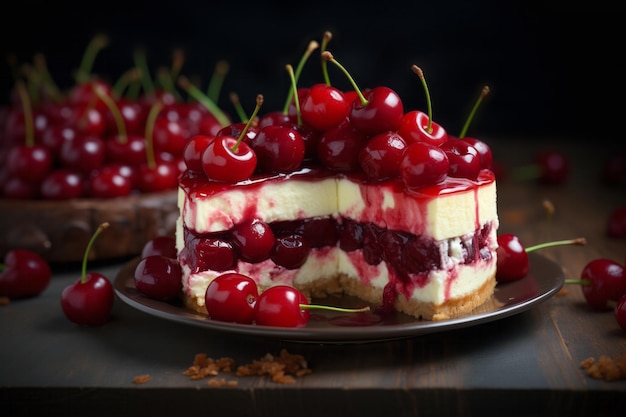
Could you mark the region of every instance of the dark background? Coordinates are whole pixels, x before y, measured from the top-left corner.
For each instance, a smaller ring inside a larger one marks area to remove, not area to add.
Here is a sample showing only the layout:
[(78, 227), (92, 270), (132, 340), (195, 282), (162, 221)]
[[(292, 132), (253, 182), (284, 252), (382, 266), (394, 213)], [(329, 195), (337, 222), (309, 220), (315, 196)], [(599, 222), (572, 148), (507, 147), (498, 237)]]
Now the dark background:
[[(78, 67), (87, 42), (98, 32), (110, 36), (110, 45), (97, 56), (94, 72), (113, 81), (133, 65), (133, 50), (144, 49), (152, 69), (170, 65), (173, 49), (182, 48), (187, 56), (181, 73), (207, 84), (217, 60), (228, 60), (230, 67), (219, 105), (234, 116), (227, 93), (237, 92), (249, 113), (259, 92), (266, 96), (262, 112), (281, 109), (290, 83), (284, 64), (296, 65), (310, 40), (320, 40), (326, 29), (334, 34), (328, 49), (348, 69), (361, 88), (386, 85), (400, 92), (406, 110), (426, 108), (424, 91), (418, 79), (409, 69), (415, 63), (424, 69), (433, 102), (433, 117), (452, 134), (458, 134), (483, 85), (492, 89), (467, 134), (496, 137), (561, 138), (590, 141), (624, 139), (624, 129), (624, 14), (622, 7), (598, 3), (578, 7), (554, 2), (461, 2), (423, 1), (331, 2), (323, 0), (313, 3), (275, 1), (257, 2), (177, 0), (80, 2), (73, 0), (62, 2), (23, 0), (2, 14), (0, 53), (5, 57), (12, 53), (20, 62), (31, 62), (34, 53), (43, 52), (56, 82), (66, 88), (73, 83), (72, 72)], [(317, 54), (306, 65), (300, 86), (323, 81)], [(12, 81), (8, 64), (1, 66), (2, 101), (7, 104)], [(335, 87), (350, 88), (344, 76), (330, 65), (331, 79)]]

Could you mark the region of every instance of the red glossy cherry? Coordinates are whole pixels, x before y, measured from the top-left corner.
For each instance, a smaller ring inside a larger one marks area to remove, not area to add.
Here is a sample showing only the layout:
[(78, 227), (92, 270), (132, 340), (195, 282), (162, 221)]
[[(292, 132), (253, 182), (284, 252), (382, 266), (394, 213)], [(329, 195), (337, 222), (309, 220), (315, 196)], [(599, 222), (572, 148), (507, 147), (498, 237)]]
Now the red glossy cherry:
[(562, 152), (554, 150), (543, 150), (534, 155), (533, 161), (539, 170), (538, 180), (542, 183), (556, 185), (564, 183), (569, 177), (569, 161), (566, 155)]
[(300, 234), (291, 234), (289, 235), (281, 236), (277, 238), (271, 254), (271, 258), (274, 263), (287, 269), (296, 269), (302, 266), (307, 260), (310, 250), (309, 245)]
[(479, 139), (470, 137), (464, 137), (461, 139), (468, 143), (471, 145), (478, 151), (480, 158), (480, 163), (481, 169), (492, 169), (493, 165), (493, 155), (491, 149), (487, 144), (487, 143)]
[(58, 159), (62, 167), (67, 169), (86, 174), (95, 169), (101, 167), (105, 160), (106, 154), (105, 143), (100, 137), (85, 135), (78, 135), (72, 139), (66, 140), (63, 142), (59, 150)]
[(512, 234), (500, 234), (497, 239), (498, 243), (497, 254), (497, 265), (496, 278), (498, 282), (506, 282), (520, 279), (528, 274), (530, 267), (527, 253), (524, 246), (516, 235)]
[(90, 197), (99, 198), (109, 198), (122, 197), (130, 195), (133, 189), (133, 181), (132, 177), (125, 175), (122, 166), (112, 164), (100, 167), (95, 169), (89, 174), (87, 186), (87, 193)]
[(271, 125), (260, 129), (251, 145), (258, 158), (258, 171), (266, 173), (282, 173), (291, 172), (301, 165), (304, 159), (305, 151), (305, 143), (301, 135), (298, 131), (291, 128), (279, 125)]
[(85, 187), (83, 179), (83, 176), (78, 173), (64, 169), (58, 169), (52, 171), (42, 182), (40, 185), (40, 194), (44, 199), (53, 200), (64, 200), (83, 197), (85, 193)]
[(429, 118), (427, 114), (418, 110), (413, 110), (408, 112), (404, 115), (400, 126), (398, 132), (407, 142), (409, 145), (413, 143), (422, 141), (437, 146), (441, 145), (449, 140), (446, 130), (440, 125), (434, 122), (432, 122), (429, 128)]
[(255, 310), (255, 318), (256, 324), (260, 325), (280, 327), (305, 327), (309, 320), (310, 314), (308, 310), (300, 306), (309, 304), (308, 300), (303, 293), (292, 287), (284, 285), (277, 285), (267, 289), (260, 294), (256, 303)]
[(409, 189), (416, 189), (424, 186), (436, 184), (442, 182), (447, 176), (449, 169), (449, 164), (448, 157), (444, 150), (439, 147), (426, 142), (415, 142), (407, 147), (404, 155), (400, 163), (400, 174), (405, 186)]
[(259, 296), (257, 286), (255, 281), (249, 277), (238, 273), (226, 273), (217, 277), (208, 285), (205, 295), (205, 304), (208, 314), (211, 319), (215, 320), (245, 324), (252, 324), (255, 319), (255, 307)]
[(228, 136), (220, 136), (211, 141), (202, 155), (203, 170), (208, 178), (212, 180), (232, 183), (244, 180), (250, 178), (255, 170), (257, 165), (257, 156), (254, 150), (246, 143), (236, 138)]
[(178, 167), (175, 163), (167, 161), (157, 161), (154, 166), (146, 164), (140, 165), (138, 173), (138, 189), (145, 193), (157, 192), (176, 189), (178, 183), (179, 171)]
[(275, 240), (274, 233), (268, 224), (258, 219), (245, 222), (237, 226), (231, 233), (233, 244), (238, 251), (240, 258), (245, 261), (252, 263), (257, 263), (265, 260), (269, 258), (273, 249)]
[[(215, 136), (201, 135), (195, 135), (188, 140), (183, 151), (183, 158), (187, 169), (196, 172), (203, 173), (204, 171), (202, 161), (202, 154), (206, 149), (211, 141), (215, 140)], [(218, 134), (218, 136), (223, 136), (225, 135)]]
[(626, 292), (626, 276), (624, 270), (624, 266), (609, 259), (599, 258), (591, 261), (584, 267), (581, 273), (580, 278), (581, 289), (587, 303), (595, 310), (607, 310), (612, 308), (611, 302), (617, 302)]
[(367, 142), (368, 137), (356, 129), (350, 123), (346, 123), (326, 131), (322, 134), (317, 145), (317, 156), (320, 162), (326, 167), (332, 170), (345, 172), (354, 171), (360, 169), (359, 154)]
[(166, 300), (174, 299), (180, 296), (183, 288), (182, 283), (182, 271), (180, 265), (176, 259), (171, 257), (159, 255), (149, 255), (141, 259), (137, 265), (134, 272), (134, 281), (136, 289), (143, 294), (153, 299)]
[(105, 229), (109, 227), (109, 223), (105, 222), (100, 225), (88, 243), (83, 259), (81, 277), (73, 283), (64, 288), (61, 294), (61, 307), (66, 317), (71, 321), (79, 325), (96, 326), (102, 325), (108, 321), (112, 311), (114, 300), (114, 291), (113, 286), (107, 277), (100, 273), (96, 272), (86, 273), (88, 255), (93, 244), (98, 235)]
[(31, 146), (21, 145), (11, 147), (6, 156), (6, 168), (9, 175), (18, 177), (26, 182), (33, 183), (39, 183), (50, 173), (53, 167), (53, 155), (49, 148), (42, 145), (35, 144)]
[(473, 180), (477, 179), (481, 169), (480, 155), (476, 149), (467, 142), (461, 139), (452, 139), (454, 140), (449, 140), (441, 145), (440, 148), (444, 150), (448, 156), (449, 164), (448, 176), (458, 178), (467, 178)]
[(403, 156), (407, 146), (405, 141), (398, 133), (390, 131), (378, 134), (369, 139), (363, 148), (359, 153), (359, 162), (362, 169), (371, 180), (381, 180), (400, 176), (400, 167)]
[(13, 299), (31, 297), (37, 296), (47, 288), (51, 280), (51, 271), (47, 262), (38, 254), (29, 250), (23, 249), (14, 249), (7, 252), (4, 257), (3, 263), (0, 267), (0, 296), (5, 296)]
[(301, 102), (301, 113), (303, 121), (318, 130), (323, 131), (333, 128), (345, 121), (350, 110), (350, 103), (347, 102), (342, 91), (327, 84), (319, 83), (310, 87), (307, 94)]
[(366, 101), (358, 100), (353, 101), (349, 116), (351, 122), (355, 128), (367, 135), (374, 135), (388, 131), (397, 131), (401, 125), (404, 112), (403, 104), (398, 94), (393, 90), (387, 87), (381, 86), (372, 89), (364, 93)]

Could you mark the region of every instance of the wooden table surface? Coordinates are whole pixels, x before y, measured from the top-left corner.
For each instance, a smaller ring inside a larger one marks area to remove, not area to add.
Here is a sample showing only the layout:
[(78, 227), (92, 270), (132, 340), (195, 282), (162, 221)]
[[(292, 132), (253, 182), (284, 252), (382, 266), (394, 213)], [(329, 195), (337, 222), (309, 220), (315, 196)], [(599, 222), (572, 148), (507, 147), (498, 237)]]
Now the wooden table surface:
[[(616, 357), (626, 354), (626, 333), (618, 327), (612, 312), (591, 312), (578, 286), (566, 284), (561, 292), (523, 313), (475, 326), (388, 341), (340, 344), (290, 342), (233, 334), (177, 323), (144, 313), (116, 299), (111, 322), (96, 328), (79, 327), (67, 321), (60, 308), (60, 292), (79, 276), (79, 267), (58, 267), (46, 292), (33, 299), (14, 301), (0, 308), (0, 414), (4, 416), (48, 415), (121, 416), (189, 415), (238, 416), (480, 416), (561, 416), (624, 415), (626, 408), (626, 380), (606, 381), (590, 377), (580, 365), (585, 358)], [(588, 146), (560, 142), (554, 145), (566, 151), (572, 162), (571, 178), (561, 186), (542, 186), (531, 181), (519, 182), (506, 175), (498, 183), (498, 202), (501, 225), (499, 233), (514, 232), (528, 246), (548, 240), (585, 237), (588, 245), (543, 249), (540, 254), (562, 266), (565, 278), (578, 278), (584, 266), (595, 258), (607, 258), (623, 263), (626, 259), (626, 239), (607, 238), (605, 228), (611, 210), (626, 203), (626, 187), (605, 185), (598, 179), (601, 166), (608, 154), (588, 151)], [(273, 382), (266, 377), (237, 377), (226, 372), (219, 376), (236, 382), (235, 386), (210, 387), (207, 379), (193, 380), (183, 374), (199, 352), (212, 358), (231, 357), (238, 364), (250, 363), (268, 353), (277, 354), (283, 349), (304, 356), (312, 372), (287, 385)], [(509, 171), (515, 166), (524, 165), (546, 141), (490, 141), (496, 159)], [(127, 259), (91, 266), (113, 279)], [(550, 221), (542, 202), (550, 201), (556, 210)], [(151, 378), (146, 384), (135, 384), (133, 378), (148, 373)]]

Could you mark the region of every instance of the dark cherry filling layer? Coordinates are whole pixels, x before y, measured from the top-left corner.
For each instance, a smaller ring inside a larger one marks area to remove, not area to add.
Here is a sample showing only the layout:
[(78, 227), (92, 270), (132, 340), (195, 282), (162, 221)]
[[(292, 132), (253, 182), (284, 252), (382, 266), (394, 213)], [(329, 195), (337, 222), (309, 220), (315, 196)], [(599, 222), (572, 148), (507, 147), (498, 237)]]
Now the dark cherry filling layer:
[[(188, 265), (193, 274), (204, 270), (225, 271), (234, 268), (240, 259), (251, 262), (241, 254), (248, 251), (247, 245), (255, 245), (264, 240), (273, 239), (270, 243), (262, 243), (269, 248), (265, 251), (255, 248), (254, 253), (265, 253), (256, 257), (252, 263), (264, 261), (270, 259), (276, 264), (287, 269), (296, 269), (304, 264), (311, 249), (339, 246), (345, 253), (361, 249), (365, 261), (372, 266), (384, 261), (392, 267), (400, 280), (407, 282), (409, 274), (418, 275), (418, 280), (425, 280), (429, 271), (443, 268), (440, 250), (436, 242), (431, 238), (405, 232), (385, 229), (370, 223), (359, 223), (347, 218), (319, 217), (301, 220), (272, 222), (267, 230), (257, 227), (248, 239), (242, 239), (240, 235), (234, 238), (235, 230), (199, 235), (185, 227), (184, 232), (185, 246), (180, 255), (182, 261)], [(489, 260), (492, 256), (488, 246), (488, 238), (491, 231), (492, 223), (488, 223), (475, 233), (471, 239), (461, 239), (461, 248), (464, 264), (472, 264), (480, 260)]]

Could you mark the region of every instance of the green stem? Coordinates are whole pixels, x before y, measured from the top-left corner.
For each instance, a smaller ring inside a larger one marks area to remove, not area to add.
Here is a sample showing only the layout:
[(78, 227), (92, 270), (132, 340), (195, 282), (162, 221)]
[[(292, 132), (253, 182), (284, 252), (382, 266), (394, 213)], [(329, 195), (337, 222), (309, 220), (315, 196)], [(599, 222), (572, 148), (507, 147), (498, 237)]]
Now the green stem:
[(112, 114), (118, 131), (118, 141), (124, 145), (127, 141), (127, 132), (123, 117), (116, 102), (100, 87), (94, 84), (94, 91), (98, 98), (102, 100), (107, 106), (109, 110)]
[(219, 97), (225, 78), (229, 71), (230, 67), (227, 61), (222, 60), (217, 62), (213, 73), (209, 81), (207, 89), (207, 97), (214, 102), (217, 103), (219, 102)]
[(426, 96), (427, 109), (428, 119), (428, 123), (425, 129), (428, 133), (432, 133), (432, 103), (431, 98), (427, 84), (422, 69), (416, 65), (412, 65), (411, 70), (416, 74), (417, 74), (423, 86), (424, 91)]
[(368, 306), (360, 308), (344, 308), (331, 306), (321, 305), (304, 304), (300, 304), (300, 308), (303, 310), (312, 310), (316, 309), (333, 311), (338, 312), (352, 313), (365, 312), (370, 311), (370, 307)]
[(543, 243), (528, 247), (525, 250), (527, 253), (532, 251), (549, 247), (559, 246), (566, 245), (584, 245), (587, 243), (585, 238), (581, 237), (579, 238), (571, 239), (555, 241)]
[(251, 116), (246, 123), (239, 136), (237, 141), (231, 149), (235, 154), (239, 145), (243, 140), (249, 128), (259, 111), (263, 103), (264, 99), (263, 95), (259, 94), (256, 99), (256, 104), (253, 112)]
[[(294, 77), (295, 79), (295, 84), (297, 84), (303, 68), (306, 62), (311, 55), (313, 51), (319, 47), (319, 44), (315, 41), (311, 41), (308, 46), (305, 52), (301, 58), (296, 68)], [(288, 109), (292, 99), (293, 99), (296, 94), (296, 88), (292, 81), (292, 85), (288, 93), (287, 99), (283, 108), (283, 113), (286, 114), (288, 113)]]
[(156, 166), (156, 162), (154, 150), (153, 140), (154, 132), (154, 128), (157, 117), (163, 107), (163, 103), (160, 101), (156, 101), (152, 106), (148, 115), (146, 122), (146, 129), (145, 133), (146, 145), (146, 154), (147, 164), (150, 169), (154, 169)]
[(94, 233), (89, 241), (84, 254), (82, 262), (81, 283), (86, 283), (86, 276), (87, 264), (88, 256), (95, 241), (99, 234), (104, 230), (109, 227), (110, 224), (107, 222), (103, 222), (105, 223), (100, 224), (96, 231)]
[(20, 100), (22, 104), (24, 117), (25, 135), (25, 144), (28, 148), (34, 146), (34, 119), (33, 112), (29, 95), (27, 89), (22, 80), (17, 80), (16, 85), (17, 91), (20, 97)]
[(365, 106), (368, 104), (368, 100), (365, 97), (353, 78), (345, 68), (345, 67), (335, 60), (332, 54), (328, 51), (324, 51), (322, 54), (322, 58), (334, 64), (345, 74), (360, 100), (362, 105)]
[(244, 110), (240, 102), (238, 94), (232, 91), (229, 95), (230, 100), (234, 107), (237, 114), (240, 119), (241, 122), (247, 122), (249, 119)]
[(86, 49), (81, 61), (76, 77), (77, 82), (80, 84), (88, 81), (90, 77), (97, 54), (106, 46), (108, 45), (109, 40), (107, 36), (103, 34), (99, 34), (92, 38)]
[(207, 96), (198, 88), (191, 83), (188, 78), (184, 76), (179, 76), (178, 81), (179, 85), (189, 94), (199, 102), (215, 117), (222, 127), (226, 127), (231, 123), (227, 115), (218, 107), (216, 103)]
[(470, 124), (474, 117), (477, 110), (484, 98), (489, 94), (490, 90), (488, 86), (484, 86), (482, 90), (480, 95), (474, 105), (459, 135), (459, 139), (464, 138), (466, 134)]
[(136, 50), (133, 55), (134, 56), (135, 66), (139, 69), (142, 83), (145, 93), (149, 95), (155, 94), (155, 86), (151, 77), (150, 72), (146, 59), (145, 52), (141, 50)]
[[(301, 111), (300, 106), (299, 98), (297, 94), (294, 96), (294, 100), (296, 109), (297, 125), (300, 126), (302, 125)], [(297, 91), (296, 80), (294, 73), (293, 68), (290, 64), (286, 64), (286, 68), (289, 74), (292, 86), (292, 91)]]
[[(327, 63), (329, 62), (325, 59), (321, 59), (322, 73), (326, 84), (330, 86), (331, 84), (328, 72)], [(323, 36), (321, 46), (321, 53), (323, 53), (327, 48), (328, 44), (332, 38), (332, 34), (330, 31), (326, 31)]]

